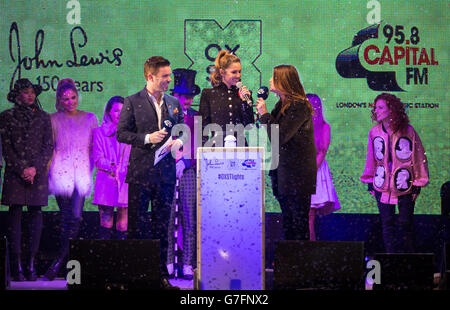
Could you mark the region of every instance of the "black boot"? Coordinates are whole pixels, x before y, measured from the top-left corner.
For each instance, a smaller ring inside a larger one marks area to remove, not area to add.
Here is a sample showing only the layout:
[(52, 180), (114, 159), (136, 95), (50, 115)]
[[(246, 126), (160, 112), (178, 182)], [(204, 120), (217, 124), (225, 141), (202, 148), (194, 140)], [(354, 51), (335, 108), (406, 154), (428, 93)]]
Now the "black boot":
[(46, 272), (44, 276), (49, 281), (53, 281), (54, 279), (58, 274), (58, 273), (63, 261), (63, 258), (59, 257), (54, 260), (49, 268)]
[(31, 255), (28, 262), (27, 263), (27, 280), (30, 281), (36, 281), (38, 277), (36, 272), (35, 265), (35, 259), (34, 255)]
[(116, 230), (116, 239), (121, 240), (126, 240), (127, 238), (127, 231), (120, 231)]
[(23, 276), (23, 271), (21, 262), (21, 258), (20, 254), (12, 254), (11, 257), (10, 267), (11, 273), (11, 280), (14, 281), (25, 281), (24, 274)]
[(101, 226), (100, 225), (99, 234), (99, 239), (102, 240), (107, 240), (111, 239), (112, 229), (113, 228), (108, 228)]

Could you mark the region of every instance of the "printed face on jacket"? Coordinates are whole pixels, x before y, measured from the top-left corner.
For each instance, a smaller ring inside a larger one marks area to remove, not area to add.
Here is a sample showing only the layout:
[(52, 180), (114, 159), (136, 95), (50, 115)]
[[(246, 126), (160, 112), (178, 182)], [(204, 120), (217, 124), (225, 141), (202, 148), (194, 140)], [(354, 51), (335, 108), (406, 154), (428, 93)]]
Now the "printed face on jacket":
[(394, 177), (397, 190), (401, 191), (405, 191), (408, 190), (411, 184), (411, 176), (410, 172), (406, 169), (402, 168), (397, 171)]
[(374, 154), (376, 159), (380, 161), (383, 160), (385, 151), (385, 146), (383, 138), (379, 137), (375, 137), (373, 141)]
[(408, 160), (411, 158), (412, 152), (412, 142), (406, 137), (401, 137), (397, 142), (395, 148), (395, 153), (398, 159), (403, 160)]
[(379, 188), (381, 188), (383, 185), (385, 181), (385, 168), (382, 166), (378, 166), (375, 173), (374, 180), (374, 185)]

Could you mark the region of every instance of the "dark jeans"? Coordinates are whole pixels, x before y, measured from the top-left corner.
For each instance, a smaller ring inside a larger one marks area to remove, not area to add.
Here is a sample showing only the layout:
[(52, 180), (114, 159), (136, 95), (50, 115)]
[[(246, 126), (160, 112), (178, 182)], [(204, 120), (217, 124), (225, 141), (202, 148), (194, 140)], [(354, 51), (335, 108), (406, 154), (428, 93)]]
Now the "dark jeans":
[(58, 254), (58, 258), (63, 259), (66, 257), (69, 251), (70, 239), (74, 239), (78, 237), (81, 220), (81, 215), (85, 200), (85, 196), (80, 196), (76, 188), (75, 189), (71, 197), (61, 196), (55, 196), (58, 206), (60, 210), (61, 221), (60, 232), (60, 237), (61, 247)]
[(149, 203), (151, 199), (151, 220), (150, 229), (152, 239), (160, 239), (160, 262), (161, 276), (164, 277), (168, 276), (167, 267), (165, 263), (168, 249), (168, 228), (171, 208), (174, 192), (174, 184), (165, 184), (155, 183), (149, 186), (145, 186), (138, 184), (131, 184), (130, 182), (128, 192), (128, 239), (144, 239), (144, 232), (148, 231), (145, 219), (145, 215), (148, 211)]
[(276, 198), (279, 201), (282, 212), (282, 216), (283, 228), (285, 240), (309, 240), (309, 213), (311, 198), (310, 194), (301, 193), (296, 195), (280, 195)]
[(395, 205), (380, 203), (381, 192), (375, 191), (375, 195), (377, 202), (381, 220), (383, 237), (386, 253), (410, 253), (414, 252), (414, 245), (415, 241), (413, 216), (415, 203), (412, 199), (412, 195), (411, 194), (400, 196), (398, 198), (398, 207), (399, 211), (398, 220), (402, 242), (401, 247), (397, 244), (395, 236), (396, 235), (395, 214)]
[[(11, 205), (8, 212), (9, 218), (9, 227), (8, 227), (10, 242), (10, 247), (12, 254), (19, 255), (21, 254), (22, 223), (22, 205)], [(35, 256), (38, 250), (41, 236), (42, 228), (42, 215), (41, 206), (27, 206), (28, 211), (31, 217), (29, 224), (29, 238), (27, 242), (27, 251), (30, 256)]]

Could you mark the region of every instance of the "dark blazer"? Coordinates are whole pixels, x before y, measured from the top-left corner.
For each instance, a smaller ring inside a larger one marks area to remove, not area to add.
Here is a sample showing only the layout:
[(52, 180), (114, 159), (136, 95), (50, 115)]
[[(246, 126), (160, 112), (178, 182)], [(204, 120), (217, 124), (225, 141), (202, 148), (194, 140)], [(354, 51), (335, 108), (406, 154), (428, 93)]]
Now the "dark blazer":
[[(51, 120), (49, 114), (41, 110), (37, 109), (33, 112), (20, 107), (14, 107), (5, 111), (0, 114), (0, 134), (1, 134), (3, 157), (5, 161), (5, 167), (2, 197), (2, 204), (9, 205), (46, 206), (48, 203), (48, 165), (53, 153), (53, 140)], [(35, 167), (36, 173), (33, 184), (25, 181), (21, 176), (24, 169), (30, 167)]]
[[(146, 185), (154, 184), (156, 182), (174, 184), (176, 179), (175, 174), (175, 160), (169, 153), (154, 167), (154, 159), (156, 150), (166, 142), (170, 135), (168, 134), (164, 140), (152, 148), (152, 143), (144, 144), (146, 135), (159, 130), (157, 114), (154, 106), (148, 95), (146, 88), (140, 91), (140, 92), (125, 98), (117, 130), (117, 141), (132, 145), (126, 180), (127, 183)], [(163, 94), (163, 100), (161, 122), (169, 115), (174, 118), (177, 124), (184, 124), (184, 119), (182, 109), (178, 99), (167, 94)], [(186, 137), (179, 137), (184, 142)]]
[[(229, 89), (224, 83), (220, 83), (218, 86), (202, 90), (200, 101), (199, 113), (202, 117), (202, 126), (203, 128), (209, 124), (217, 124), (221, 127), (225, 137), (226, 125), (231, 124), (236, 125), (241, 123), (244, 127), (249, 124), (254, 123), (253, 108), (241, 99), (238, 94), (238, 89), (234, 86)], [(206, 142), (207, 137), (203, 137), (203, 142)]]
[[(266, 124), (269, 136), (273, 144), (272, 137), (270, 131), (270, 125), (275, 124), (279, 124), (279, 163), (277, 168), (268, 172), (272, 179), (272, 185), (275, 196), (301, 193), (308, 194), (315, 194), (317, 169), (316, 156), (316, 149), (314, 139), (314, 127), (311, 113), (304, 102), (298, 102), (292, 103), (284, 112), (284, 116), (281, 113), (282, 104), (280, 100), (275, 106), (271, 113), (264, 114), (260, 119), (262, 124)], [(277, 156), (277, 150), (272, 150), (272, 156)]]

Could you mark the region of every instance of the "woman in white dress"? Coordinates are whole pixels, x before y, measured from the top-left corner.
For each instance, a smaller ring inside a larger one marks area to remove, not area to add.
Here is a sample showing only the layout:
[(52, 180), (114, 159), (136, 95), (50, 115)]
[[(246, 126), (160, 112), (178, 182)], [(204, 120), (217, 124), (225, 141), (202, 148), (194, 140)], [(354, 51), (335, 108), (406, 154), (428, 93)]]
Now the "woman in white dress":
[(328, 123), (326, 123), (323, 116), (321, 100), (316, 94), (307, 94), (307, 98), (312, 104), (314, 111), (313, 117), (315, 142), (317, 153), (317, 176), (316, 193), (311, 196), (311, 206), (309, 214), (309, 219), (310, 241), (316, 241), (315, 222), (316, 215), (327, 215), (341, 208), (338, 199), (332, 180), (330, 170), (327, 162), (325, 158), (330, 144), (330, 127)]

